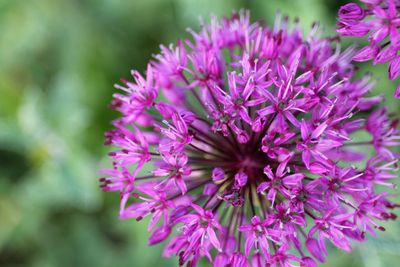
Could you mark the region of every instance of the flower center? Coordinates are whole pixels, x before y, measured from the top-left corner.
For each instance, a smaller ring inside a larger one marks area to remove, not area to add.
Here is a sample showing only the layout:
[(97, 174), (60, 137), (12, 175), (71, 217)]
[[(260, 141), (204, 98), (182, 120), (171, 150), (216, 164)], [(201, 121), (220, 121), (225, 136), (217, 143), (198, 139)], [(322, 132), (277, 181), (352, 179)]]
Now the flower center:
[(199, 223), (202, 228), (207, 228), (208, 227), (209, 223), (206, 219), (202, 218), (200, 218)]
[(277, 187), (281, 185), (282, 183), (281, 179), (275, 179), (272, 181), (272, 185), (275, 187)]

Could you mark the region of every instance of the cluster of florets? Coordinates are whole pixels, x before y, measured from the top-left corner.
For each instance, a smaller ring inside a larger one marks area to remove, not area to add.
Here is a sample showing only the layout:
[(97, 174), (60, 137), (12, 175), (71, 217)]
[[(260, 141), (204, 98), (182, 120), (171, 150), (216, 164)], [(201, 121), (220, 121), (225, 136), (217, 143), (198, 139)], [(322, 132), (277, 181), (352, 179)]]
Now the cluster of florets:
[(249, 24), (249, 13), (241, 12), (219, 21), (214, 18), (198, 32), (190, 31), (193, 39), (180, 41), (174, 46), (161, 47), (161, 52), (148, 65), (145, 77), (133, 71), (134, 82), (123, 80), (123, 86), (116, 85), (122, 92), (114, 95), (112, 107), (122, 113), (122, 117), (113, 122), (115, 129), (106, 134), (106, 143), (119, 148), (110, 154), (114, 168), (103, 170), (107, 177), (101, 179), (103, 191), (119, 191), (121, 195), (120, 218), (141, 220), (149, 215), (150, 246), (169, 239), (164, 256), (178, 255), (180, 265), (195, 266), (201, 257), (208, 259), (214, 266), (316, 266), (317, 261), (323, 262), (327, 255), (326, 241), (345, 251), (351, 251), (351, 240), (364, 241), (366, 234), (385, 229), (377, 222), (397, 217), (390, 210), (397, 206), (389, 200), (390, 194), (378, 187), (394, 188), (392, 181), (396, 177), (398, 155), (390, 148), (399, 144), (398, 122), (380, 105), (382, 98), (366, 96), (372, 87), (368, 77), (353, 79), (355, 69), (351, 63), (353, 48), (342, 52), (336, 39), (318, 37), (316, 24), (305, 39), (296, 21), (292, 29), (288, 28), (287, 18), (277, 20), (275, 28), (268, 28), (259, 23)]
[[(359, 61), (364, 61), (373, 60), (373, 64), (380, 64), (389, 62), (388, 77), (391, 81), (395, 79), (400, 75), (400, 56), (397, 54), (400, 49), (400, 34), (399, 30), (400, 24), (400, 0), (359, 0), (365, 3), (364, 8), (355, 3), (350, 3), (341, 7), (338, 14), (339, 26), (337, 30), (340, 34), (344, 36), (363, 37), (369, 34), (369, 44), (358, 51), (352, 60)], [(395, 96), (400, 99), (400, 85), (396, 87)]]

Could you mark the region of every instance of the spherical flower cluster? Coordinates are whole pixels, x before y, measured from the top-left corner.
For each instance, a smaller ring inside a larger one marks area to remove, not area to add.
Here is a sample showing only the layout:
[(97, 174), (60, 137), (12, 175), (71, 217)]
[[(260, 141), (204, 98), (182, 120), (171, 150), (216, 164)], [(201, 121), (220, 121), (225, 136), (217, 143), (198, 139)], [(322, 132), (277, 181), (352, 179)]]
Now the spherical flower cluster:
[(250, 24), (248, 12), (242, 11), (220, 21), (214, 18), (198, 32), (189, 30), (193, 39), (182, 40), (168, 47), (161, 46), (161, 52), (148, 65), (145, 77), (133, 70), (134, 81), (122, 80), (123, 86), (117, 85), (121, 92), (114, 95), (112, 106), (123, 115), (113, 123), (116, 128), (106, 134), (106, 143), (118, 148), (110, 154), (114, 167), (104, 170), (101, 187), (105, 191), (119, 191), (121, 196), (120, 218), (141, 220), (149, 216), (150, 246), (169, 239), (163, 256), (178, 255), (180, 265), (195, 266), (200, 258), (205, 258), (214, 266), (315, 266), (327, 258), (327, 241), (346, 252), (351, 250), (351, 240), (364, 241), (367, 233), (374, 234), (376, 230), (384, 230), (379, 221), (397, 218), (391, 210), (397, 206), (389, 200), (389, 189), (394, 187), (392, 180), (397, 178), (398, 156), (392, 147), (399, 144), (398, 122), (381, 106), (382, 98), (366, 96), (372, 87), (368, 77), (354, 79), (355, 68), (351, 63), (353, 48), (342, 52), (336, 38), (320, 38), (315, 24), (307, 37), (303, 37), (298, 23), (289, 29), (287, 18), (278, 18), (273, 29), (258, 23)]
[[(389, 62), (388, 77), (391, 81), (395, 79), (400, 75), (400, 56), (397, 54), (400, 49), (400, 34), (399, 30), (400, 24), (400, 0), (359, 0), (366, 4), (365, 9), (355, 3), (350, 3), (345, 5), (340, 8), (338, 15), (339, 22), (337, 31), (344, 36), (363, 37), (369, 33), (369, 44), (358, 51), (358, 53), (352, 58), (356, 61), (364, 61), (373, 60), (373, 65)], [(400, 85), (398, 85), (395, 92), (395, 97), (400, 99)]]

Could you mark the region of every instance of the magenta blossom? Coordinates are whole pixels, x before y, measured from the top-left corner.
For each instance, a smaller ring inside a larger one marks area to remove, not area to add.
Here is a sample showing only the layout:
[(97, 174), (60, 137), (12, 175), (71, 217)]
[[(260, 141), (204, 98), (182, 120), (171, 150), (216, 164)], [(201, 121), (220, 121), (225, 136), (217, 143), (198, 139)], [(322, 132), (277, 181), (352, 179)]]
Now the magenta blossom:
[[(180, 40), (176, 45), (164, 46), (149, 64), (145, 76), (133, 71), (134, 82), (123, 81), (126, 87), (118, 86), (123, 92), (114, 96), (113, 107), (122, 113), (122, 117), (114, 122), (115, 129), (106, 134), (106, 143), (118, 148), (109, 154), (113, 163), (112, 168), (103, 171), (107, 177), (100, 179), (103, 191), (119, 191), (121, 195), (120, 218), (141, 220), (145, 217), (149, 218), (150, 246), (168, 240), (163, 256), (177, 255), (180, 265), (195, 266), (202, 257), (215, 267), (270, 266), (290, 266), (313, 267), (327, 258), (326, 242), (346, 251), (351, 251), (351, 240), (362, 241), (376, 230), (384, 230), (379, 221), (397, 218), (392, 211), (397, 205), (391, 202), (389, 192), (398, 176), (398, 155), (393, 147), (399, 145), (398, 123), (381, 104), (382, 97), (366, 97), (372, 86), (367, 77), (355, 79), (356, 69), (351, 62), (354, 52), (353, 48), (340, 53), (339, 45), (334, 39), (319, 37), (316, 24), (308, 37), (303, 37), (297, 22), (290, 30), (287, 18), (278, 18), (275, 28), (264, 27), (262, 23), (250, 23), (248, 12), (242, 11), (220, 21), (214, 18), (198, 32), (190, 31), (193, 36), (192, 40)], [(368, 13), (354, 4), (340, 10), (345, 23), (362, 20)]]
[(278, 242), (274, 236), (276, 233), (271, 229), (269, 229), (266, 221), (261, 222), (259, 216), (254, 216), (251, 220), (251, 224), (247, 225), (242, 225), (237, 229), (242, 232), (249, 232), (245, 242), (244, 249), (246, 256), (249, 256), (250, 252), (253, 247), (262, 251), (265, 257), (269, 257), (270, 253), (268, 238), (272, 241)]
[[(366, 4), (364, 8), (355, 3), (350, 3), (341, 7), (338, 14), (338, 27), (337, 31), (344, 36), (363, 37), (369, 33), (369, 44), (360, 50), (353, 58), (356, 61), (364, 61), (373, 60), (373, 64), (379, 64), (389, 62), (388, 77), (391, 81), (395, 79), (400, 75), (400, 56), (397, 54), (400, 49), (400, 0), (360, 0)], [(396, 88), (395, 97), (400, 98), (400, 85)]]

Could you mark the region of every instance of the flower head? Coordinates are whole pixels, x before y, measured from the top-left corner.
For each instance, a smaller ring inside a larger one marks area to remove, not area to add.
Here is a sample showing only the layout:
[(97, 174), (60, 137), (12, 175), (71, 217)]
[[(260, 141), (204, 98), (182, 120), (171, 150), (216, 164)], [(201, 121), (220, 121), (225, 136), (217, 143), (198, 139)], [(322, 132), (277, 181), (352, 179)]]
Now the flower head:
[[(117, 86), (125, 92), (116, 95), (112, 106), (122, 113), (122, 118), (114, 122), (115, 129), (106, 134), (108, 144), (118, 147), (117, 151), (110, 153), (114, 168), (103, 171), (108, 176), (101, 179), (104, 191), (121, 191), (120, 215), (121, 219), (151, 217), (148, 229), (152, 234), (148, 243), (153, 245), (170, 238), (164, 256), (178, 255), (180, 265), (195, 266), (202, 256), (217, 266), (316, 266), (316, 260), (324, 261), (327, 254), (325, 242), (330, 242), (341, 250), (351, 250), (350, 240), (364, 241), (366, 231), (383, 230), (378, 221), (396, 218), (391, 211), (396, 205), (389, 200), (390, 194), (378, 188), (391, 189), (397, 174), (398, 154), (391, 148), (399, 143), (398, 125), (385, 108), (379, 107), (381, 97), (365, 97), (372, 87), (367, 76), (359, 80), (353, 78), (356, 71), (351, 62), (354, 51), (350, 49), (340, 53), (339, 43), (332, 44), (332, 39), (319, 37), (316, 24), (308, 37), (303, 37), (297, 24), (290, 31), (287, 18), (277, 20), (276, 28), (269, 28), (257, 23), (250, 24), (248, 12), (242, 11), (220, 21), (214, 18), (198, 32), (190, 31), (194, 39), (180, 41), (174, 46), (164, 47), (149, 65), (145, 76), (133, 72), (135, 82), (124, 82), (127, 87)], [(352, 5), (340, 10), (345, 23), (362, 20), (365, 14), (358, 6)], [(359, 139), (360, 133), (370, 134), (370, 140)], [(367, 153), (367, 147), (376, 152), (373, 156)]]

